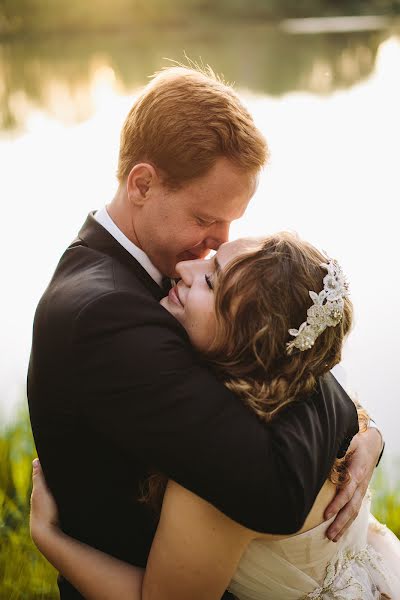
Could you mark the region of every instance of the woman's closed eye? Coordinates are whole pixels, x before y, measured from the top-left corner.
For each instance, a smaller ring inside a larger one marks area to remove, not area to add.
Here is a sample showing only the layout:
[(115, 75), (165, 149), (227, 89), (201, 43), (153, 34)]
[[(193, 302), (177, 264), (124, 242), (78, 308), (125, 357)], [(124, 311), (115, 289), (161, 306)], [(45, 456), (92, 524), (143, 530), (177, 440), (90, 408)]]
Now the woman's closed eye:
[(206, 273), (205, 278), (205, 280), (210, 290), (213, 290), (214, 288), (212, 281), (212, 275), (207, 275)]

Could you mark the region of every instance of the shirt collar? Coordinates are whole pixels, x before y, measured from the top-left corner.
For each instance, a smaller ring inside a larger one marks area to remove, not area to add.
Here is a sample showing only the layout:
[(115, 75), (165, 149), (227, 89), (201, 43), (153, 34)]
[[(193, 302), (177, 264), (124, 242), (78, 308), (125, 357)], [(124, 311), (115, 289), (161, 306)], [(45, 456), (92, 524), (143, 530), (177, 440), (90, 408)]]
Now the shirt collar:
[(95, 220), (101, 225), (113, 236), (115, 240), (123, 246), (139, 263), (159, 286), (162, 286), (162, 275), (158, 269), (154, 266), (146, 254), (130, 240), (125, 235), (117, 226), (111, 218), (105, 206), (103, 208), (97, 211), (94, 215)]

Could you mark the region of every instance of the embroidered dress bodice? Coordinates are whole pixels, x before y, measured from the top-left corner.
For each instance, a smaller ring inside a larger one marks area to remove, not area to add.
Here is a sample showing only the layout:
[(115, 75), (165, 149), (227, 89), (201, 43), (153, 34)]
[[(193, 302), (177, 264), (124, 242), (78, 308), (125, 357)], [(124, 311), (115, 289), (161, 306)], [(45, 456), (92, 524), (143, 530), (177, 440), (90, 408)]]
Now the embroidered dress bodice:
[[(325, 533), (330, 521), (325, 522), (306, 532), (279, 540), (257, 539), (250, 543), (242, 557), (229, 587), (234, 596), (240, 600), (298, 600), (302, 599), (323, 600), (333, 599), (350, 600), (372, 600), (388, 597), (400, 600), (400, 595), (394, 595), (393, 590), (400, 594), (400, 581), (396, 582), (381, 555), (370, 543), (371, 528), (375, 527), (375, 534), (379, 536), (390, 534), (397, 541), (389, 540), (400, 548), (400, 544), (393, 534), (377, 522), (370, 514), (370, 500), (366, 498), (358, 516), (342, 538), (336, 544), (326, 538)], [(389, 596), (382, 596), (385, 592)]]

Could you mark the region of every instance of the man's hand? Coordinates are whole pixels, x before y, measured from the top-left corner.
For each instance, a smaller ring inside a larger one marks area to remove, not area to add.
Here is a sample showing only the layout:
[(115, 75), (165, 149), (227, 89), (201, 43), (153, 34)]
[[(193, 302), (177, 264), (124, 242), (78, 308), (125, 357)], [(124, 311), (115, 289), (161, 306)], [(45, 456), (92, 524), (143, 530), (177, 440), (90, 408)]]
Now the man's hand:
[(333, 500), (328, 506), (324, 515), (327, 520), (336, 515), (335, 519), (326, 532), (327, 537), (333, 541), (338, 541), (357, 516), (374, 470), (382, 447), (382, 437), (379, 431), (375, 428), (369, 428), (365, 431), (357, 434), (353, 439), (349, 447), (349, 451), (353, 451), (349, 466), (349, 470), (351, 477), (349, 482), (338, 492)]

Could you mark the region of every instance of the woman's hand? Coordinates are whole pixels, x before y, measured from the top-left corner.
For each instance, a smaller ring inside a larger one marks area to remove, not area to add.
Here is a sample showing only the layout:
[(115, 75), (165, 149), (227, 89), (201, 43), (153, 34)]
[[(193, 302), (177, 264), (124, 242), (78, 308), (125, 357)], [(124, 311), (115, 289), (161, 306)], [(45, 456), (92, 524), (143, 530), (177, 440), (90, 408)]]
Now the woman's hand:
[(143, 576), (143, 570), (134, 566), (119, 560), (85, 544), (63, 533), (58, 524), (58, 511), (56, 503), (48, 488), (38, 459), (34, 459), (33, 464), (33, 486), (31, 500), (30, 526), (32, 539), (40, 551), (55, 568), (88, 600), (141, 600), (141, 595)]
[(31, 537), (37, 546), (43, 532), (53, 528), (58, 527), (58, 511), (56, 503), (52, 495), (47, 486), (39, 460), (35, 459), (33, 462), (33, 486), (31, 498), (31, 506), (30, 521)]

